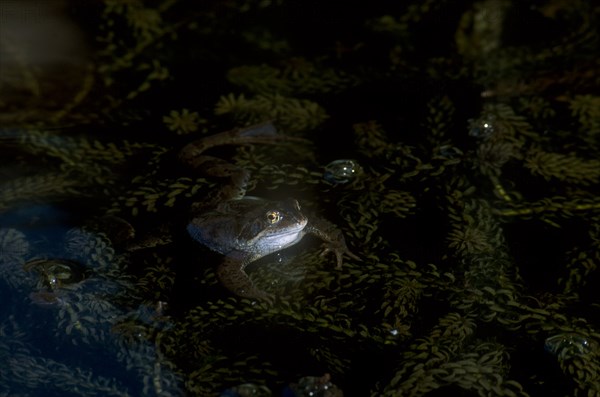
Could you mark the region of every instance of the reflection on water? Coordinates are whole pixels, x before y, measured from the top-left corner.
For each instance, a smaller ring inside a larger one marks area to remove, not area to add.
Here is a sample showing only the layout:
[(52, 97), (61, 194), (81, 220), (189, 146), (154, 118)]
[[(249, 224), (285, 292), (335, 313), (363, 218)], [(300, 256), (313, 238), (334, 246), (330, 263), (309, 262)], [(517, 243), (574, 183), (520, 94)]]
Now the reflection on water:
[[(600, 392), (598, 287), (600, 183), (599, 8), (590, 1), (416, 1), (375, 4), (237, 0), (196, 2), (182, 0), (136, 1), (0, 0), (0, 355), (0, 395), (119, 395), (238, 395), (262, 393), (297, 397), (304, 395), (386, 396), (464, 393), (482, 395), (594, 395)], [(289, 143), (209, 148), (208, 155), (251, 172), (247, 194), (273, 200), (295, 197), (308, 212), (321, 215), (341, 229), (355, 258), (346, 258), (340, 270), (320, 251), (318, 239), (306, 238), (293, 247), (247, 267), (254, 285), (278, 297), (273, 305), (234, 296), (220, 284), (214, 270), (222, 257), (193, 244), (185, 232), (191, 208), (198, 208), (226, 183), (228, 175), (208, 177), (180, 164), (178, 152), (192, 141), (224, 130), (271, 121)]]
[(7, 125), (24, 121), (39, 120), (40, 116), (50, 117), (54, 113), (64, 108), (80, 89), (89, 54), (85, 36), (82, 31), (69, 15), (69, 2), (62, 0), (1, 0), (0, 8), (0, 123)]
[(123, 278), (116, 278), (122, 267), (111, 246), (99, 236), (88, 233), (85, 239), (81, 237), (81, 230), (66, 228), (64, 213), (50, 206), (40, 206), (2, 214), (2, 223), (8, 227), (0, 229), (0, 264), (2, 268), (3, 336), (2, 351), (4, 365), (0, 381), (3, 391), (42, 393), (46, 396), (95, 394), (123, 396), (138, 395), (151, 387), (159, 395), (178, 395), (179, 381), (170, 370), (170, 364), (161, 360), (154, 347), (144, 336), (131, 340), (124, 332), (113, 332), (118, 323), (126, 331), (128, 322), (139, 321), (147, 317), (144, 306), (139, 304), (123, 305), (126, 291), (133, 286)]

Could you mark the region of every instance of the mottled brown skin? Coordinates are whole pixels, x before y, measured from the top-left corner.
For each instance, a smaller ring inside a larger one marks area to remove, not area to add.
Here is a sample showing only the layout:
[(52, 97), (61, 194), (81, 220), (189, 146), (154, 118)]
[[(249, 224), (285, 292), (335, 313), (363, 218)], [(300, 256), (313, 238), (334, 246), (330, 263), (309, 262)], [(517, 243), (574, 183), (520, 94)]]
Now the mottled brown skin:
[(310, 233), (324, 240), (326, 247), (323, 253), (334, 252), (337, 258), (337, 267), (341, 268), (344, 255), (357, 259), (347, 248), (341, 231), (334, 225), (322, 219), (308, 219), (294, 198), (281, 201), (271, 201), (244, 196), (250, 176), (249, 172), (218, 158), (203, 155), (204, 151), (214, 146), (232, 144), (272, 144), (295, 139), (277, 135), (273, 124), (267, 123), (247, 128), (224, 132), (193, 142), (185, 147), (179, 155), (182, 161), (205, 175), (230, 178), (230, 182), (217, 189), (205, 202), (196, 204), (192, 210), (192, 216), (187, 228), (191, 237), (211, 249), (224, 255), (224, 259), (217, 269), (217, 275), (223, 285), (238, 296), (264, 300), (273, 302), (273, 295), (256, 288), (244, 270), (247, 265), (269, 254), (282, 250), (299, 242), (303, 236)]

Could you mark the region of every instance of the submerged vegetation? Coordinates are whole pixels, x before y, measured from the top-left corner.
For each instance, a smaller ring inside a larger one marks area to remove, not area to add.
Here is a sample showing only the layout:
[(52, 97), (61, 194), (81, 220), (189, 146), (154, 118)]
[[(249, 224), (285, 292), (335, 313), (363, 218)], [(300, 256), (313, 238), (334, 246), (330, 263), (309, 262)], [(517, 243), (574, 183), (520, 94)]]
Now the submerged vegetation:
[[(600, 188), (600, 8), (587, 1), (419, 1), (391, 3), (270, 1), (100, 0), (85, 8), (74, 2), (61, 11), (78, 24), (89, 50), (61, 68), (42, 66), (11, 34), (0, 35), (0, 154), (4, 160), (0, 174), (0, 395), (217, 395), (230, 387), (279, 394), (288, 385), (300, 397), (299, 384), (338, 386), (347, 396), (496, 395), (504, 396), (551, 395), (600, 396)], [(271, 120), (281, 133), (303, 139), (280, 145), (254, 145), (216, 152), (252, 173), (248, 194), (275, 199), (294, 196), (306, 207), (338, 225), (358, 260), (348, 259), (339, 271), (310, 238), (291, 248), (263, 259), (247, 271), (257, 286), (279, 297), (274, 305), (235, 297), (219, 285), (214, 268), (219, 258), (192, 243), (184, 232), (188, 210), (222, 181), (201, 177), (177, 162), (177, 151), (193, 140), (228, 129)]]

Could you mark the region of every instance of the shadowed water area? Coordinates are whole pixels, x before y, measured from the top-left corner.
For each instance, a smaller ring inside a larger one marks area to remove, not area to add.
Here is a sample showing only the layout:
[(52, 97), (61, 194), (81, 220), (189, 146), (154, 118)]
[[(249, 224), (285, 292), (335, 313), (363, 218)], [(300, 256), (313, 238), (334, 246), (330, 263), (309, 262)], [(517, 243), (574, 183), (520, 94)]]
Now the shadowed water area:
[(285, 396), (600, 396), (600, 94), (599, 7), (595, 2), (572, 0), (395, 1), (177, 0), (134, 1), (0, 0), (0, 396)]

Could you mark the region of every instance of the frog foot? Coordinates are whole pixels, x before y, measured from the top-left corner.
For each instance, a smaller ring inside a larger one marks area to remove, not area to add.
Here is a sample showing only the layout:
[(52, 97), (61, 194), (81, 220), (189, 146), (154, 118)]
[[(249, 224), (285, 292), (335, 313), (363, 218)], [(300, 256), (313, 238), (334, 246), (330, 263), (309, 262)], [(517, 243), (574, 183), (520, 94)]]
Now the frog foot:
[(217, 275), (223, 286), (238, 296), (250, 299), (255, 299), (267, 302), (270, 306), (275, 302), (275, 297), (273, 294), (263, 291), (255, 287), (253, 283), (244, 270), (245, 263), (235, 258), (235, 255), (225, 256), (224, 261), (217, 267)]
[(320, 255), (322, 258), (331, 252), (335, 253), (336, 259), (336, 269), (341, 269), (343, 264), (343, 259), (344, 255), (350, 258), (355, 260), (359, 260), (360, 258), (349, 250), (346, 245), (344, 239), (331, 242), (327, 242), (323, 244), (323, 249)]

